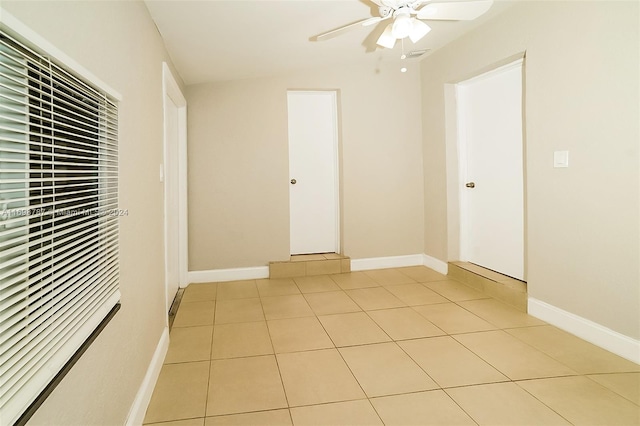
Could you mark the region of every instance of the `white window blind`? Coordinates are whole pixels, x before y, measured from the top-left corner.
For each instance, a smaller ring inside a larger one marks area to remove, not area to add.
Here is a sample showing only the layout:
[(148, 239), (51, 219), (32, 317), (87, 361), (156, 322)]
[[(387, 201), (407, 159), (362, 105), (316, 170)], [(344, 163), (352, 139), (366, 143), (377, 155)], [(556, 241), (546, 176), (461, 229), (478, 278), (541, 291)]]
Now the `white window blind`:
[(42, 55), (30, 49), (8, 35), (0, 32), (0, 424), (14, 424), (74, 355), (119, 301), (118, 218), (118, 197), (117, 106), (109, 96), (77, 78)]

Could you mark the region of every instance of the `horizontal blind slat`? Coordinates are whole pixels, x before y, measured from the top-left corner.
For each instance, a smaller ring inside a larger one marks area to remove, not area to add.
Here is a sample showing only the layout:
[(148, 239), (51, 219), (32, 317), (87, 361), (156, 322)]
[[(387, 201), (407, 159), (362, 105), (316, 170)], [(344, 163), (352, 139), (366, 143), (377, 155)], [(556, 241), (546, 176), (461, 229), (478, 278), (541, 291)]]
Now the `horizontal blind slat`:
[(14, 422), (82, 344), (119, 300), (119, 288), (118, 150), (118, 105), (106, 93), (91, 86), (34, 49), (0, 31), (0, 381), (0, 409), (4, 421)]

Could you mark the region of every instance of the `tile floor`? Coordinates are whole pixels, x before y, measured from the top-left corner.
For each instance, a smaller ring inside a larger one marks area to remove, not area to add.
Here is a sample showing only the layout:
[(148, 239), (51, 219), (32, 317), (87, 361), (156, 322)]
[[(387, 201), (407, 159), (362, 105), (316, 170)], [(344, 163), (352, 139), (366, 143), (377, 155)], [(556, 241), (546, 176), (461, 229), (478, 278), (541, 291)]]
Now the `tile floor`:
[(264, 425), (552, 425), (561, 424), (640, 425), (640, 366), (612, 354), (486, 296), (443, 275), (421, 266), (289, 279), (259, 280), (190, 285), (185, 292), (170, 335), (171, 344), (145, 419), (145, 424), (171, 426)]

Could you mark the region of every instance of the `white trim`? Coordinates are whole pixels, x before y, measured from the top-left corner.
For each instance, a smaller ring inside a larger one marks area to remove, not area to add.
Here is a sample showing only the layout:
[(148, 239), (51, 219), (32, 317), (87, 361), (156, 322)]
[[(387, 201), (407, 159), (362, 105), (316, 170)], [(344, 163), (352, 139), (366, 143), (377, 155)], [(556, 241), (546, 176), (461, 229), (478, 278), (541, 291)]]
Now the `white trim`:
[(194, 283), (217, 282), (240, 280), (269, 278), (269, 267), (265, 266), (259, 267), (251, 267), (243, 268), (225, 269), (198, 271), (188, 271), (188, 283)]
[(423, 265), (440, 273), (446, 275), (448, 274), (448, 263), (440, 260), (436, 258), (423, 254), (423, 260), (422, 265)]
[(117, 101), (122, 101), (122, 95), (97, 77), (91, 72), (43, 37), (31, 29), (26, 25), (4, 9), (0, 7), (0, 28), (26, 41), (34, 51), (39, 51), (44, 53), (71, 71), (79, 77), (89, 82), (97, 88), (107, 93)]
[[(162, 62), (162, 75), (163, 107), (167, 96), (178, 107), (178, 235), (178, 271), (179, 287), (185, 288), (188, 284), (188, 235), (187, 180), (187, 102), (167, 63)], [(164, 184), (165, 212), (164, 234), (165, 242), (167, 241), (166, 201), (167, 197), (167, 177), (165, 172)], [(166, 172), (167, 150), (166, 129), (163, 135), (163, 168)], [(167, 249), (165, 246), (165, 288), (168, 288), (166, 263)], [(167, 301), (167, 307), (173, 301)]]
[(640, 365), (640, 341), (612, 330), (599, 324), (531, 297), (528, 297), (528, 313), (533, 316), (577, 336), (602, 348)]
[(335, 234), (335, 253), (341, 253), (341, 222), (340, 187), (340, 173), (339, 140), (338, 103), (338, 95), (336, 90), (330, 92), (332, 95), (332, 107), (334, 126), (333, 148), (334, 170), (334, 187), (335, 221), (336, 227)]
[(418, 266), (423, 265), (423, 258), (424, 254), (416, 254), (412, 255), (398, 256), (357, 259), (351, 259), (351, 271), (361, 271), (366, 270), (390, 268), (412, 266)]
[(469, 211), (468, 190), (463, 186), (463, 182), (466, 182), (468, 173), (467, 167), (468, 161), (467, 143), (466, 120), (467, 115), (466, 108), (466, 103), (460, 101), (462, 94), (467, 88), (459, 83), (455, 87), (456, 117), (456, 132), (457, 136), (456, 145), (458, 155), (457, 160), (457, 168), (458, 172), (456, 186), (458, 201), (459, 212), (458, 216), (459, 230), (459, 241), (457, 242), (459, 247), (459, 255), (458, 259), (462, 261), (467, 261), (469, 257), (468, 238), (470, 228), (469, 223)]
[(142, 424), (156, 384), (169, 346), (169, 328), (165, 327), (160, 338), (152, 359), (146, 373), (142, 383), (137, 393), (126, 420), (126, 426), (137, 426)]
[(465, 80), (458, 82), (457, 85), (465, 86), (473, 84), (486, 79), (491, 78), (511, 69), (516, 67), (523, 66), (524, 62), (524, 57), (520, 57), (514, 61), (501, 66), (497, 67)]

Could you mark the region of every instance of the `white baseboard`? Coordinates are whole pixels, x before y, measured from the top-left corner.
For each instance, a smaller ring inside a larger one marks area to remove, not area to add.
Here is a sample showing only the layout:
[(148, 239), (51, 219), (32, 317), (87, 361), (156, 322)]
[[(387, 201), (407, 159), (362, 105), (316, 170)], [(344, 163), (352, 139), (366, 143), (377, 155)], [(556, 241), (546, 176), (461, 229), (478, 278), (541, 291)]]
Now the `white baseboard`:
[(201, 271), (188, 271), (188, 283), (197, 283), (216, 282), (242, 280), (269, 278), (269, 266), (261, 266), (259, 267), (253, 267), (229, 269), (224, 269)]
[(640, 341), (619, 333), (592, 321), (533, 298), (528, 297), (528, 313), (531, 315), (611, 352), (640, 365)]
[(357, 271), (402, 267), (423, 265), (423, 261), (422, 254), (417, 254), (413, 255), (398, 256), (386, 257), (371, 258), (357, 259), (351, 259), (351, 271)]
[(427, 255), (425, 254), (417, 254), (411, 255), (386, 257), (355, 259), (351, 259), (351, 271), (357, 271), (413, 266), (425, 266), (438, 272), (446, 275), (448, 272), (448, 264), (445, 262)]
[(137, 393), (126, 421), (126, 426), (137, 426), (142, 425), (149, 404), (166, 355), (169, 345), (169, 328), (165, 327), (159, 341), (148, 369), (141, 385)]
[(448, 274), (448, 263), (440, 260), (436, 258), (423, 254), (423, 265), (440, 273), (446, 275)]

